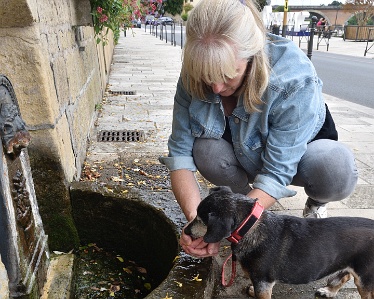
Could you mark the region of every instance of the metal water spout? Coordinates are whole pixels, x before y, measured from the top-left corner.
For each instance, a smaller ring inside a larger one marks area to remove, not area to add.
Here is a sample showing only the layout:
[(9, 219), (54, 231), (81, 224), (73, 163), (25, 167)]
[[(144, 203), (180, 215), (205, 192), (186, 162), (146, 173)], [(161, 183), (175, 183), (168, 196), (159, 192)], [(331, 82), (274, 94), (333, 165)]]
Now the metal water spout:
[(2, 143), (0, 147), (0, 251), (1, 259), (6, 269), (9, 282), (9, 298), (39, 298), (46, 277), (49, 261), (49, 252), (47, 242), (47, 236), (44, 231), (42, 222), (39, 212), (31, 172), (29, 158), (26, 148), (30, 141), (30, 135), (21, 116), (17, 100), (11, 83), (7, 77), (0, 74), (0, 136)]

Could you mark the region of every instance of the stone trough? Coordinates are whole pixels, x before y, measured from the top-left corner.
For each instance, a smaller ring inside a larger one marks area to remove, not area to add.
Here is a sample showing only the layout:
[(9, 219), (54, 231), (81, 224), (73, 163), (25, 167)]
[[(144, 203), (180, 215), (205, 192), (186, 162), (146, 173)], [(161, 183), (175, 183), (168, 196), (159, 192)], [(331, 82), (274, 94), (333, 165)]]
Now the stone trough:
[(181, 252), (178, 243), (178, 234), (185, 220), (178, 205), (168, 192), (151, 192), (125, 188), (117, 185), (111, 186), (88, 182), (76, 182), (71, 184), (71, 195), (74, 218), (82, 243), (95, 242), (101, 247), (119, 252), (130, 259), (147, 261), (149, 273), (154, 278), (158, 285), (146, 298), (210, 298), (212, 276), (211, 271), (211, 259), (194, 259)]

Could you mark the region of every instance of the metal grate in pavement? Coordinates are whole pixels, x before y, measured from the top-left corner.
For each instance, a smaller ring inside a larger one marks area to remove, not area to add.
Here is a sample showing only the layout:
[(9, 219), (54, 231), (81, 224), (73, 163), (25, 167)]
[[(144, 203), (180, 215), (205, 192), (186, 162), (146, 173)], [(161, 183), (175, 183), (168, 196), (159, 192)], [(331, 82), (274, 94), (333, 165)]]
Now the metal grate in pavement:
[(145, 139), (145, 135), (144, 131), (140, 130), (124, 130), (120, 131), (114, 130), (116, 131), (99, 131), (98, 136), (98, 141), (101, 142), (143, 142)]
[(113, 95), (136, 95), (136, 91), (111, 91), (109, 92)]

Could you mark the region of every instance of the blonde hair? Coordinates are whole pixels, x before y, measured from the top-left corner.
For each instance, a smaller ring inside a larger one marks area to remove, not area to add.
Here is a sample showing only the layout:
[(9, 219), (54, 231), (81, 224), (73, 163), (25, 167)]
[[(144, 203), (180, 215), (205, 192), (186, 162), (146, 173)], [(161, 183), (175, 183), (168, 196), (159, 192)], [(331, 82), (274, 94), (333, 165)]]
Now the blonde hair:
[(256, 106), (262, 103), (261, 98), (268, 84), (269, 76), (268, 58), (265, 52), (266, 32), (257, 7), (253, 4), (253, 0), (201, 0), (191, 12), (188, 19), (186, 30), (186, 42), (183, 53), (182, 76), (183, 84), (192, 95), (205, 99), (207, 95), (211, 90), (208, 84), (226, 81), (238, 75), (236, 67), (237, 59), (249, 59), (251, 66), (246, 69), (246, 77), (240, 90), (244, 95), (244, 106), (247, 112), (258, 111)]

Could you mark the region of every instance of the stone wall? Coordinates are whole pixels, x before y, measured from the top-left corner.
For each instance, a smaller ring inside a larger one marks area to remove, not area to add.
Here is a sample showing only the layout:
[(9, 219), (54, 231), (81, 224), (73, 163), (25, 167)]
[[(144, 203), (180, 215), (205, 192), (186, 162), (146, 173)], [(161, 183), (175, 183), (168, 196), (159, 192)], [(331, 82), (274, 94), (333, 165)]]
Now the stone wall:
[[(28, 148), (39, 207), (46, 231), (49, 236), (51, 250), (68, 250), (79, 244), (78, 236), (71, 215), (69, 183), (79, 179), (86, 152), (87, 142), (95, 116), (95, 105), (101, 102), (109, 71), (113, 49), (113, 45), (96, 45), (90, 12), (89, 0), (9, 0), (0, 5), (0, 72), (9, 78), (13, 85), (23, 118), (32, 137), (32, 142)], [(78, 30), (80, 38), (77, 37)]]
[(4, 265), (1, 260), (1, 255), (0, 257), (0, 299), (9, 299), (9, 290), (8, 281), (9, 283), (7, 272)]

